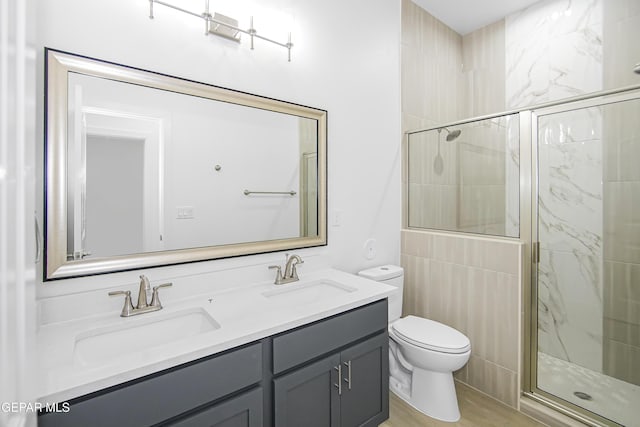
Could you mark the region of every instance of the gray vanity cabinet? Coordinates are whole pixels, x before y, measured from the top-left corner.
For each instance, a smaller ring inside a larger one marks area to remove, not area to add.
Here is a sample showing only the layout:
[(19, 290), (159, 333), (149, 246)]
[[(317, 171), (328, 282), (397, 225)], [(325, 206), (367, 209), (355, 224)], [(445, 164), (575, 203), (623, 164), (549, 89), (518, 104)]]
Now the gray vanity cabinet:
[(164, 425), (174, 427), (263, 427), (263, 397), (262, 388), (259, 387), (236, 397), (226, 400), (219, 404), (197, 411), (193, 414), (185, 417), (178, 421), (164, 424)]
[(274, 380), (274, 414), (275, 426), (282, 427), (293, 427), (298, 426), (317, 427), (340, 426), (340, 397), (338, 393), (331, 390), (339, 381), (337, 367), (340, 363), (340, 356), (336, 354), (320, 360)]
[(387, 419), (389, 410), (388, 389), (389, 374), (388, 369), (388, 336), (386, 332), (347, 349), (341, 352), (342, 373), (341, 416), (341, 427), (362, 426), (377, 426)]
[(275, 377), (273, 381), (274, 423), (275, 427), (339, 427), (376, 426), (388, 418), (388, 356), (387, 305), (386, 299), (273, 338), (273, 361)]
[[(239, 400), (229, 404), (235, 408), (211, 406), (222, 403), (231, 402), (235, 395), (258, 385), (263, 380), (263, 343), (255, 343), (211, 356), (85, 396), (71, 400), (69, 413), (42, 413), (38, 418), (38, 427), (60, 426), (71, 427), (140, 427), (156, 425), (171, 425), (179, 417), (186, 420), (196, 412), (202, 415), (183, 425), (196, 426), (220, 426), (229, 427), (243, 424), (223, 424), (225, 411), (231, 412), (230, 417), (243, 412), (257, 415), (254, 401), (262, 407), (262, 398)], [(209, 407), (212, 419), (205, 422), (202, 419), (207, 413)], [(260, 413), (260, 423), (244, 424), (249, 427), (261, 427), (262, 422)], [(247, 406), (244, 410), (238, 407), (241, 403)]]
[(388, 358), (387, 303), (385, 299), (242, 346), (72, 400), (69, 413), (42, 413), (38, 418), (39, 427), (59, 426), (72, 427), (133, 427), (156, 426), (191, 427), (337, 427), (376, 426), (388, 418)]
[(275, 427), (338, 427), (377, 426), (388, 418), (388, 334), (382, 333), (361, 343), (282, 376), (274, 380), (274, 409)]

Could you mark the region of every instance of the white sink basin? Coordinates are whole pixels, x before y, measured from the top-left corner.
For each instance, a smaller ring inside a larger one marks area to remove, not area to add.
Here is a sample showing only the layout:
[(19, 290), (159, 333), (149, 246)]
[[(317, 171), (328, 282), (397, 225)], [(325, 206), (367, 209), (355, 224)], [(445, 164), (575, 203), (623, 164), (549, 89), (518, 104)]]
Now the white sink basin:
[(115, 325), (89, 330), (76, 336), (74, 351), (74, 362), (84, 366), (102, 364), (124, 355), (147, 350), (151, 348), (204, 333), (219, 329), (220, 325), (201, 307), (165, 314), (159, 313), (142, 314), (138, 317), (127, 318)]
[(299, 282), (281, 285), (276, 289), (263, 292), (262, 295), (271, 300), (286, 304), (293, 304), (297, 305), (315, 302), (322, 299), (330, 299), (339, 295), (356, 291), (357, 288), (329, 280), (320, 280), (311, 282)]

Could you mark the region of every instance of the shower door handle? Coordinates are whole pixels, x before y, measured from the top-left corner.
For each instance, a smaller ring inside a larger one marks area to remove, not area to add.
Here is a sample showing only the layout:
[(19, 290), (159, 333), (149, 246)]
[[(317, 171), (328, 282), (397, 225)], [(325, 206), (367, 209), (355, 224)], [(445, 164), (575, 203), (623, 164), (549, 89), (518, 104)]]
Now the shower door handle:
[(539, 264), (540, 262), (540, 242), (538, 241), (532, 243), (532, 263), (535, 264)]

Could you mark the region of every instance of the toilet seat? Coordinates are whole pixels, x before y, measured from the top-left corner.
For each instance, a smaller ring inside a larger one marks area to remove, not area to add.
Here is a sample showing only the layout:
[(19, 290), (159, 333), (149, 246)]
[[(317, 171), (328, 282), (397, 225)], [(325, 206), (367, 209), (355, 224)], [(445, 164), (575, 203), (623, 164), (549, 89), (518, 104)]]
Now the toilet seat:
[(394, 333), (402, 340), (422, 348), (443, 353), (461, 354), (470, 350), (470, 340), (465, 335), (453, 328), (435, 321), (410, 315), (395, 322), (391, 325)]

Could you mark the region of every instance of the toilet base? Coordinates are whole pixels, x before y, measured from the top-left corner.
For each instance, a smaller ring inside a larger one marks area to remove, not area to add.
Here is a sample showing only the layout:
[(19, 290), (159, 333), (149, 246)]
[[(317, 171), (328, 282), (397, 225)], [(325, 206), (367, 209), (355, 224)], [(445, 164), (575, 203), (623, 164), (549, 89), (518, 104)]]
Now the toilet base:
[(460, 419), (460, 415), (454, 382), (452, 373), (434, 372), (416, 368), (413, 371), (411, 383), (411, 391), (410, 396), (404, 393), (404, 390), (397, 390), (392, 387), (389, 387), (397, 396), (422, 413), (432, 418), (447, 422), (455, 422)]

